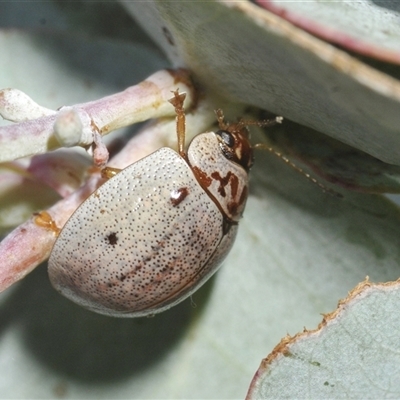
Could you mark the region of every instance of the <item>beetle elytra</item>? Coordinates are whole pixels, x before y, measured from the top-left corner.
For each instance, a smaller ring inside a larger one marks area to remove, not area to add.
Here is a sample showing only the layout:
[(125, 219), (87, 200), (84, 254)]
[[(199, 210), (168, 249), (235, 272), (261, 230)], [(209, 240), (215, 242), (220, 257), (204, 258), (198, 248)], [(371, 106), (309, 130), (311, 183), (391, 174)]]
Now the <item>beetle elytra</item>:
[(175, 107), (177, 124), (178, 152), (168, 148), (162, 148), (124, 169), (108, 180), (81, 204), (64, 226), (55, 243), (49, 261), (49, 277), (54, 287), (69, 299), (93, 311), (111, 316), (132, 317), (151, 315), (165, 310), (187, 298), (215, 273), (233, 245), (248, 193), (248, 175), (253, 159), (252, 150), (245, 123), (226, 124), (221, 110), (217, 114), (220, 129), (215, 132), (201, 133), (193, 138), (186, 153), (184, 149), (185, 130), (184, 95), (175, 90), (171, 103)]

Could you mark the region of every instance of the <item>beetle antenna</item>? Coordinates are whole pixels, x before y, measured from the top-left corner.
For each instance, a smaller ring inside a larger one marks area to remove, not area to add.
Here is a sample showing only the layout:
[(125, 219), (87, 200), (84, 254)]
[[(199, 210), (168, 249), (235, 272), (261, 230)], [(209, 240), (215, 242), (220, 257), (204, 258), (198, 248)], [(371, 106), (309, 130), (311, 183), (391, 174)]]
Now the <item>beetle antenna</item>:
[[(260, 121), (254, 120), (247, 120), (241, 119), (234, 125), (240, 129), (246, 126), (253, 125), (255, 125), (259, 127), (265, 127), (274, 125), (278, 123), (282, 123), (284, 117), (280, 116), (276, 116), (275, 118), (267, 120)], [(226, 122), (225, 123), (225, 118), (222, 110), (218, 108), (215, 112), (219, 126), (220, 130), (227, 130), (229, 131), (230, 124)]]
[(283, 120), (283, 116), (276, 116), (275, 118), (264, 120), (258, 121), (252, 120), (248, 120), (240, 119), (238, 123), (239, 124), (243, 126), (255, 125), (259, 127), (267, 127), (272, 126), (276, 124), (281, 124)]
[(343, 198), (342, 194), (326, 186), (319, 181), (308, 173), (303, 169), (293, 162), (285, 155), (272, 147), (262, 143), (257, 143), (253, 148), (266, 150), (268, 151), (282, 160), (288, 165), (301, 174), (314, 184), (320, 188), (323, 192), (331, 195), (338, 198)]
[(225, 122), (225, 118), (222, 109), (217, 109), (216, 111), (215, 109), (215, 114), (216, 114), (219, 127), (222, 130), (228, 130), (229, 126), (229, 123)]

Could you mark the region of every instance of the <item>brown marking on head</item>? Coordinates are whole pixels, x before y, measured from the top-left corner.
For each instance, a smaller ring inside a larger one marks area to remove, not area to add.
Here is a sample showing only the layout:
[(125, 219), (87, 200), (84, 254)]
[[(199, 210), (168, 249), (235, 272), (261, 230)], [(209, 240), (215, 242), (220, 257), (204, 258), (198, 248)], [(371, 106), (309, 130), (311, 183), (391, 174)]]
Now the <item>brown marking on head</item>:
[(192, 170), (196, 178), (202, 187), (206, 189), (207, 188), (212, 184), (212, 179), (202, 170), (196, 166), (192, 166)]
[(248, 189), (247, 186), (245, 186), (242, 191), (238, 200), (233, 200), (227, 204), (228, 211), (233, 215), (237, 215), (239, 209), (242, 208), (247, 198), (248, 193)]
[(216, 171), (211, 174), (211, 176), (214, 180), (218, 180), (220, 183), (218, 190), (221, 196), (225, 197), (226, 196), (226, 192), (225, 188), (229, 185), (231, 186), (231, 193), (232, 197), (236, 197), (238, 190), (239, 184), (239, 180), (237, 176), (231, 172), (229, 171), (225, 177), (221, 177), (220, 172)]
[(239, 199), (239, 205), (243, 205), (246, 201), (248, 196), (248, 188), (246, 185), (243, 189)]

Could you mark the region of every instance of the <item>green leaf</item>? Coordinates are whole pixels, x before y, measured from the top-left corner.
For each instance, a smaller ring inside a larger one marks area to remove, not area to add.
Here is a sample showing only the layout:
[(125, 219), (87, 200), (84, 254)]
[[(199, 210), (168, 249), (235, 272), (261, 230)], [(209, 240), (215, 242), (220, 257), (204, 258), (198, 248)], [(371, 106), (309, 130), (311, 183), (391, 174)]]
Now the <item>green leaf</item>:
[[(243, 398), (261, 361), (286, 334), (317, 326), (321, 313), (329, 313), (340, 299), (368, 274), (373, 281), (391, 281), (399, 277), (400, 253), (398, 243), (400, 232), (400, 217), (397, 207), (379, 195), (364, 195), (342, 191), (343, 199), (334, 198), (269, 154), (258, 151), (252, 173), (251, 192), (236, 244), (217, 276), (190, 300), (152, 319), (117, 320), (87, 312), (58, 295), (50, 286), (45, 268), (40, 268), (0, 296), (0, 371), (0, 393), (7, 398)], [(353, 64), (330, 64), (323, 61), (320, 44), (312, 51), (296, 39), (281, 35), (280, 23), (267, 29), (267, 40), (263, 34), (264, 30), (243, 14), (240, 3), (223, 3), (186, 2), (178, 10), (179, 2), (140, 3), (134, 2), (135, 8), (153, 33), (167, 43), (161, 28), (167, 26), (196, 74), (207, 87), (236, 100), (289, 114), (297, 120), (337, 137), (341, 131), (390, 159), (397, 152), (398, 102), (357, 80), (351, 70), (346, 73), (340, 67)], [(20, 64), (0, 70), (1, 86), (17, 86), (48, 107), (88, 100), (87, 96), (98, 97), (115, 88), (115, 79), (125, 85), (140, 80), (132, 75), (138, 64), (146, 71), (146, 56), (130, 57), (130, 45), (125, 43), (99, 55), (97, 43), (87, 40), (79, 54), (83, 59), (70, 60), (60, 42), (48, 35), (54, 46), (44, 46), (45, 37), (31, 41), (23, 34), (22, 50), (12, 36), (8, 43), (4, 35), (3, 55), (21, 54)], [(89, 87), (84, 86), (85, 78), (92, 77), (90, 67), (99, 68), (99, 64), (106, 66)], [(379, 87), (397, 93), (397, 83), (389, 86), (385, 77)], [(375, 315), (383, 325), (387, 320), (387, 311)], [(170, 48), (171, 59), (177, 60), (178, 45)], [(368, 397), (372, 387), (366, 384), (360, 397)], [(32, 63), (35, 59), (46, 62), (42, 70)], [(353, 60), (328, 47), (341, 60)], [(384, 306), (378, 295), (373, 299), (380, 308)], [(66, 47), (73, 45), (77, 38), (73, 35)], [(390, 379), (397, 378), (392, 369), (388, 374)], [(353, 335), (357, 336), (364, 331), (361, 326)], [(84, 58), (91, 50), (96, 57)], [(123, 73), (117, 77), (116, 63)], [(48, 3), (34, 3), (34, 9)], [(333, 382), (326, 380), (320, 384), (327, 386)], [(233, 4), (239, 9), (228, 9)]]
[(247, 399), (266, 399), (299, 398), (317, 399), (326, 398), (361, 398), (365, 399), (396, 398), (400, 397), (400, 383), (397, 377), (400, 372), (400, 359), (398, 348), (400, 323), (396, 315), (400, 305), (399, 281), (381, 285), (372, 285), (368, 282), (361, 284), (352, 291), (346, 300), (341, 302), (337, 310), (326, 316), (316, 331), (306, 331), (291, 338), (285, 337), (269, 357), (262, 364), (253, 381)]
[(400, 141), (399, 129), (400, 123), (400, 81), (369, 66), (348, 54), (308, 34), (279, 17), (247, 1), (235, 2), (218, 1), (198, 2), (170, 2), (153, 0), (144, 2), (124, 2), (123, 4), (139, 23), (165, 52), (175, 65), (188, 67), (206, 88), (236, 102), (253, 105), (277, 114), (314, 129), (368, 153), (385, 162), (400, 165), (399, 151)]
[(352, 190), (369, 193), (400, 193), (400, 166), (387, 164), (367, 154), (320, 133), (289, 121), (285, 121), (282, 129), (266, 130), (269, 145), (274, 151), (282, 154), (298, 167), (304, 165), (311, 169), (311, 173), (336, 185)]
[(349, 50), (375, 58), (399, 64), (400, 60), (399, 44), (400, 32), (398, 21), (400, 10), (398, 2), (389, 1), (375, 1), (363, 0), (356, 2), (349, 0), (322, 2), (316, 0), (306, 1), (285, 1), (275, 0), (271, 1), (257, 0), (256, 2), (268, 10), (281, 16), (287, 20), (307, 31), (330, 42), (335, 43)]

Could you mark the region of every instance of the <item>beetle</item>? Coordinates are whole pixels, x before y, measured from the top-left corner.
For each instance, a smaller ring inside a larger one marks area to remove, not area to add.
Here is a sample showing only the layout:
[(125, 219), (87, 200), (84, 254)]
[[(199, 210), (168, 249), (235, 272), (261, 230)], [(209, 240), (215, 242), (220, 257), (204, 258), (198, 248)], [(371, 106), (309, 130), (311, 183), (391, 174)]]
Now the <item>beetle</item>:
[(83, 202), (68, 220), (56, 240), (49, 259), (48, 271), (51, 284), (64, 296), (88, 309), (101, 314), (120, 317), (137, 317), (151, 315), (164, 311), (187, 298), (202, 285), (215, 273), (233, 245), (248, 196), (249, 172), (253, 162), (253, 154), (246, 125), (243, 121), (231, 124), (225, 123), (222, 111), (216, 110), (219, 130), (196, 135), (185, 152), (185, 112), (183, 106), (185, 95), (176, 90), (170, 102), (175, 107), (178, 142), (178, 152), (168, 148), (162, 148), (122, 170), (108, 180)]

